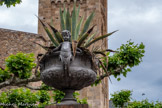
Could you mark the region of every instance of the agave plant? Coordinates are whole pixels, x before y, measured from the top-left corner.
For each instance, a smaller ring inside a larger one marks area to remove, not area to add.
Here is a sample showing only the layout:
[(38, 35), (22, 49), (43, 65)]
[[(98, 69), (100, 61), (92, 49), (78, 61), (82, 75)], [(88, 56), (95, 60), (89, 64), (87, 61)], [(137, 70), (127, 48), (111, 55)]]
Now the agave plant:
[[(95, 26), (94, 24), (91, 28), (91, 23), (95, 15), (95, 12), (92, 12), (87, 18), (83, 17), (85, 16), (79, 17), (80, 7), (80, 5), (77, 9), (75, 4), (73, 8), (73, 11), (70, 13), (69, 9), (61, 9), (60, 7), (60, 26), (61, 30), (59, 31), (67, 30), (71, 32), (71, 40), (70, 40), (72, 44), (73, 54), (75, 57), (76, 49), (78, 48), (82, 49), (84, 52), (88, 53), (93, 56), (100, 54), (106, 56), (104, 52), (111, 51), (113, 50), (106, 49), (104, 50), (100, 50), (100, 47), (97, 47), (91, 51), (88, 48), (93, 44), (98, 41), (103, 39), (111, 35), (117, 31), (113, 31), (113, 32), (100, 36), (96, 36), (97, 32), (92, 32)], [(53, 46), (47, 47), (43, 46), (39, 44), (40, 46), (44, 48), (44, 49), (49, 51), (51, 49), (55, 47), (58, 47), (60, 43), (61, 43), (64, 41), (62, 36), (60, 32), (55, 28), (53, 23), (49, 24), (45, 22), (44, 22), (39, 18), (38, 18), (51, 41), (52, 45)], [(102, 62), (98, 62), (100, 63), (102, 64)], [(105, 68), (101, 65), (103, 68), (103, 69)]]

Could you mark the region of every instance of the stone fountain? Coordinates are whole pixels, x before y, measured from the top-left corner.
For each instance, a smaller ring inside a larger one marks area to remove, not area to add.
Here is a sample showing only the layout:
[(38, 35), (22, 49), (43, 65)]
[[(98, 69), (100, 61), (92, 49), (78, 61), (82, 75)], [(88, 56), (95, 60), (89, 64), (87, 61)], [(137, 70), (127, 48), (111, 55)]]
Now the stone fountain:
[(41, 60), (40, 64), (41, 80), (47, 85), (55, 88), (64, 92), (65, 93), (65, 97), (64, 98), (61, 102), (60, 105), (78, 104), (73, 96), (73, 93), (77, 90), (81, 90), (81, 89), (90, 85), (96, 80), (96, 73), (93, 62), (92, 61), (92, 57), (88, 54), (87, 54), (80, 49), (78, 47), (76, 50), (76, 54), (74, 58), (72, 51), (72, 46), (70, 41), (71, 35), (69, 31), (65, 30), (61, 32), (64, 40), (58, 47), (54, 49), (49, 53), (44, 56)]

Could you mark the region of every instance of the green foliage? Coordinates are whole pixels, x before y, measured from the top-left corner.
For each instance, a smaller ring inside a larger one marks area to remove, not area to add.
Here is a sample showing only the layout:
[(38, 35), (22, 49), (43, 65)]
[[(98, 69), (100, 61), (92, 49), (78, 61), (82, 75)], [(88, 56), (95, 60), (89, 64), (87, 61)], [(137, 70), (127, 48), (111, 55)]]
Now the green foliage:
[(11, 89), (11, 90), (6, 92), (2, 92), (0, 95), (0, 103), (4, 104), (5, 105), (1, 105), (0, 108), (3, 108), (3, 106), (8, 107), (6, 106), (7, 104), (9, 108), (14, 105), (14, 106), (18, 106), (18, 108), (44, 108), (44, 106), (49, 104), (50, 102), (49, 103), (50, 99), (50, 96), (48, 92), (49, 91), (41, 90), (37, 92), (33, 92), (29, 89), (21, 88), (17, 88), (19, 89)]
[[(36, 92), (34, 92), (29, 89), (21, 88), (17, 88), (19, 89), (12, 89), (8, 91), (2, 92), (0, 95), (0, 108), (3, 108), (5, 106), (7, 108), (6, 104), (10, 108), (12, 107), (10, 106), (17, 106), (19, 108), (43, 108), (47, 105), (51, 104), (50, 99), (51, 101), (50, 93), (49, 95), (48, 91), (44, 90), (40, 90)], [(65, 94), (64, 92), (58, 90), (54, 90), (56, 91), (53, 91), (54, 96), (53, 97), (54, 101), (58, 103), (60, 103), (63, 98), (64, 98)], [(83, 104), (88, 104), (86, 98), (82, 99), (79, 99), (77, 96), (81, 95), (77, 92), (76, 91), (73, 95), (75, 99), (76, 99), (78, 103)]]
[(47, 84), (42, 83), (41, 88), (41, 89), (45, 90), (49, 90), (53, 88), (52, 87), (45, 85)]
[(76, 10), (76, 3), (73, 8), (73, 11), (70, 13), (68, 9), (67, 10), (64, 8), (63, 12), (60, 8), (60, 19), (62, 31), (64, 30), (68, 30), (70, 31), (72, 35), (71, 39), (74, 40), (78, 40), (80, 36), (84, 36), (82, 35), (87, 32), (91, 22), (94, 16), (94, 12), (88, 17), (84, 24), (84, 26), (82, 31), (80, 34), (81, 28), (81, 26), (83, 22), (83, 17), (81, 18), (79, 18), (80, 7), (79, 6)]
[[(132, 91), (128, 90), (122, 90), (119, 92), (120, 91), (113, 93), (115, 94), (111, 94), (112, 98), (109, 100), (113, 100), (112, 101), (115, 106), (115, 107), (119, 107), (120, 108), (120, 107), (125, 108), (162, 108), (162, 102), (158, 101), (155, 102), (151, 101), (150, 101), (147, 99), (140, 101), (136, 101), (136, 100), (131, 102), (130, 99), (131, 99), (131, 95)], [(129, 103), (125, 106), (124, 107), (124, 103)]]
[(0, 69), (0, 83), (3, 82), (11, 77), (11, 75), (8, 71)]
[(44, 103), (48, 104), (50, 100), (50, 96), (48, 92), (49, 91), (41, 90), (39, 92), (38, 90), (39, 101), (40, 103)]
[(91, 83), (92, 88), (94, 86), (96, 86), (101, 83), (101, 80), (98, 80), (99, 78), (99, 76), (97, 76), (97, 79), (92, 85)]
[(15, 105), (19, 107), (20, 108), (29, 108), (30, 105), (30, 108), (34, 108), (36, 103), (38, 100), (38, 99), (35, 93), (33, 93), (28, 89), (19, 88), (17, 89), (13, 89), (10, 91), (6, 92), (2, 92), (0, 95), (0, 102), (4, 103), (2, 104), (10, 105), (8, 104), (12, 105), (16, 106)]
[(16, 6), (16, 4), (20, 4), (21, 2), (21, 0), (0, 0), (0, 7), (2, 5), (6, 5), (8, 7), (12, 6)]
[(162, 108), (162, 102), (158, 101), (156, 101), (155, 106), (155, 108)]
[[(0, 103), (6, 104), (10, 102), (9, 101), (7, 97), (8, 97), (8, 96), (7, 92), (2, 92), (0, 95)], [(0, 104), (0, 108), (4, 108), (1, 106)]]
[(47, 93), (49, 92), (45, 90), (41, 90), (37, 92), (37, 94), (39, 101), (38, 108), (46, 108), (44, 107), (48, 105), (51, 104), (50, 100), (51, 98), (49, 93)]
[[(110, 33), (100, 36), (99, 36), (95, 38), (91, 41), (89, 43), (85, 43), (87, 44), (83, 47), (87, 48), (91, 45), (95, 43), (95, 42), (99, 42), (98, 41), (103, 39), (107, 37), (112, 35), (113, 33), (118, 32), (116, 31), (118, 30), (114, 31)], [(89, 41), (89, 38), (88, 39)]]
[[(70, 31), (72, 36), (71, 37), (71, 42), (76, 41), (74, 42), (78, 43), (77, 47), (80, 47), (87, 48), (94, 43), (107, 37), (111, 35), (117, 31), (115, 31), (113, 32), (105, 35), (94, 38), (96, 35), (96, 33), (91, 34), (91, 33), (93, 30), (94, 26), (93, 26), (90, 28), (89, 28), (94, 17), (94, 14), (96, 13), (92, 12), (85, 20), (86, 21), (82, 21), (84, 20), (84, 16), (80, 17), (82, 18), (79, 17), (80, 7), (76, 8), (76, 4), (75, 4), (71, 13), (70, 13), (69, 9), (66, 9), (64, 8), (63, 12), (61, 8), (60, 10), (60, 21), (61, 31), (65, 30), (69, 30)], [(39, 19), (43, 26), (48, 36), (53, 44), (53, 46), (57, 47), (62, 41), (59, 40), (62, 39), (62, 35), (56, 35), (58, 34), (62, 34), (58, 32), (59, 31), (55, 29), (53, 25), (55, 24), (47, 24), (43, 22), (43, 21)], [(51, 29), (53, 32), (53, 34), (51, 33), (50, 32)], [(75, 45), (74, 47), (72, 43), (72, 46), (74, 49)], [(57, 32), (57, 34), (55, 33)]]
[[(53, 91), (54, 96), (53, 97), (53, 98), (56, 103), (60, 103), (63, 98), (64, 98), (65, 94), (65, 93), (59, 90), (57, 90)], [(81, 95), (77, 92), (74, 92), (73, 95), (75, 99), (76, 99), (78, 103), (83, 104), (88, 104), (87, 99), (85, 98), (81, 99), (80, 100), (77, 96)]]
[[(125, 77), (127, 76), (127, 72), (130, 72), (132, 67), (139, 65), (140, 62), (142, 62), (142, 58), (144, 55), (145, 51), (144, 49), (145, 47), (143, 43), (134, 45), (134, 42), (130, 42), (132, 41), (130, 40), (126, 42), (128, 43), (126, 44), (122, 44), (121, 47), (117, 49), (117, 53), (116, 53), (112, 55), (111, 56), (109, 52), (107, 53), (108, 59), (108, 63), (107, 65), (106, 57), (103, 57), (103, 63), (105, 66), (105, 68), (108, 64), (108, 68), (107, 71), (111, 73), (110, 74), (114, 75), (115, 78), (117, 78), (118, 81), (121, 79), (116, 77), (122, 75), (121, 74)], [(117, 69), (121, 70), (119, 71), (121, 72), (116, 72)]]
[(76, 99), (78, 103), (83, 104), (88, 104), (87, 99), (85, 98), (81, 99), (80, 100), (77, 96), (81, 95), (77, 92), (74, 92), (73, 95), (75, 99)]
[(112, 101), (116, 108), (117, 107), (119, 106), (120, 107), (124, 107), (124, 103), (128, 102), (129, 100), (130, 102), (131, 96), (132, 91), (128, 90), (122, 90), (117, 92), (116, 92), (113, 94), (111, 94), (111, 99), (109, 100), (113, 100)]
[(65, 93), (59, 90), (54, 90), (53, 93), (54, 94), (53, 99), (55, 102), (60, 103), (63, 98), (64, 98), (65, 94)]
[(129, 103), (127, 108), (162, 108), (162, 102), (157, 101), (155, 102), (149, 102), (148, 99), (144, 99), (146, 100), (138, 101), (134, 101)]
[(6, 67), (7, 71), (8, 71), (14, 74), (15, 76), (21, 78), (19, 79), (24, 79), (29, 78), (32, 74), (32, 70), (36, 65), (34, 62), (34, 54), (30, 53), (32, 54), (18, 53), (15, 55), (10, 55), (6, 60)]

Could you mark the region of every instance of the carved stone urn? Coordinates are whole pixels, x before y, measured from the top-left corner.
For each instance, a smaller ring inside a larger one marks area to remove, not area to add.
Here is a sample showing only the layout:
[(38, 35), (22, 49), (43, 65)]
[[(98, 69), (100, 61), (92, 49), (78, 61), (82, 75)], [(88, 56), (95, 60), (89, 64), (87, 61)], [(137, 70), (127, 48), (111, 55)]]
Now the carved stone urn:
[(87, 54), (83, 53), (76, 53), (76, 55), (74, 59), (71, 62), (68, 67), (68, 71), (64, 69), (63, 63), (61, 62), (59, 57), (60, 53), (59, 51), (55, 52), (52, 52), (48, 54), (45, 55), (42, 59), (40, 63), (41, 65), (40, 71), (41, 73), (41, 80), (47, 85), (55, 88), (64, 92), (65, 92), (65, 96), (63, 100), (62, 100), (60, 104), (67, 104), (65, 105), (72, 104), (78, 104), (73, 96), (73, 94), (75, 90), (79, 90), (92, 84), (96, 79), (96, 74), (92, 60), (92, 57)]

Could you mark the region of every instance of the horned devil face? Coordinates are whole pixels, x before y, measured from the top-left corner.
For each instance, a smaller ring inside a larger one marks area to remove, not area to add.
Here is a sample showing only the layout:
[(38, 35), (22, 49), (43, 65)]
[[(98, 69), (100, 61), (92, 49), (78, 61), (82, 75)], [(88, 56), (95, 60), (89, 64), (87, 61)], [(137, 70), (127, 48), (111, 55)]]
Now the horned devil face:
[(63, 29), (62, 34), (64, 41), (70, 41), (71, 35), (71, 34), (68, 30), (64, 30)]

